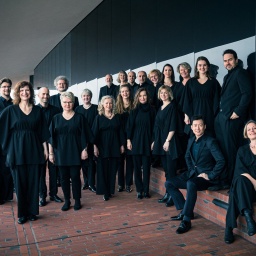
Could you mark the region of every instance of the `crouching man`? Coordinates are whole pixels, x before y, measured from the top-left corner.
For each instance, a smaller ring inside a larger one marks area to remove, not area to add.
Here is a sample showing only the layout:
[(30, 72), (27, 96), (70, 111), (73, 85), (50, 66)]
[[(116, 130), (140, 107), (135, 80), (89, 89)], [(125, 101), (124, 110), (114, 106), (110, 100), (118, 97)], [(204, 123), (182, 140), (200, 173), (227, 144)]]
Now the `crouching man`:
[[(177, 234), (185, 233), (191, 229), (191, 219), (195, 218), (193, 212), (197, 197), (197, 191), (207, 190), (209, 187), (217, 185), (219, 182), (219, 177), (224, 168), (225, 162), (223, 155), (221, 152), (215, 139), (204, 134), (206, 127), (204, 120), (202, 116), (194, 116), (191, 121), (191, 128), (195, 136), (190, 138), (188, 144), (185, 157), (188, 169), (187, 171), (178, 176), (174, 177), (165, 183), (166, 190), (171, 196), (177, 210), (182, 210), (177, 216), (171, 217), (171, 220), (180, 220), (181, 222), (178, 229), (176, 231)], [(179, 189), (187, 189), (186, 201)]]

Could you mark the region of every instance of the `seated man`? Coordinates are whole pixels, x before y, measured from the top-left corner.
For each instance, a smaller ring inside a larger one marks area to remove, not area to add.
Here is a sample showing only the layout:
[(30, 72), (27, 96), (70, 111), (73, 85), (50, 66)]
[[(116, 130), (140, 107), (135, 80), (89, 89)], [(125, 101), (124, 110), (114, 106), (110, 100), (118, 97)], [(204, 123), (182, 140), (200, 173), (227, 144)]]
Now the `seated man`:
[[(171, 217), (171, 220), (181, 220), (181, 224), (175, 233), (179, 234), (185, 233), (191, 229), (191, 220), (194, 216), (193, 211), (197, 197), (197, 191), (205, 190), (219, 182), (219, 178), (220, 174), (224, 168), (225, 162), (224, 158), (215, 139), (204, 134), (206, 126), (202, 116), (194, 116), (191, 121), (191, 128), (195, 136), (189, 139), (185, 157), (188, 169), (187, 171), (178, 176), (174, 177), (165, 183), (166, 191), (171, 195), (177, 210), (183, 209), (178, 216)], [(187, 189), (186, 201), (179, 189)]]

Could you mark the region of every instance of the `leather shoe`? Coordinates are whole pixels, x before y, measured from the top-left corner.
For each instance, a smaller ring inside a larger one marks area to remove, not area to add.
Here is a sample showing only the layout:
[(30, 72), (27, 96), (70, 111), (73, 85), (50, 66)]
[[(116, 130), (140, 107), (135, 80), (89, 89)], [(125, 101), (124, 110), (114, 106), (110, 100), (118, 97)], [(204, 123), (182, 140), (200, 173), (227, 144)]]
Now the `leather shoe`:
[(252, 211), (248, 209), (244, 209), (244, 215), (246, 220), (248, 233), (249, 236), (253, 236), (256, 232), (256, 224), (252, 216)]
[(31, 221), (36, 221), (38, 219), (36, 215), (31, 215), (27, 218)]
[[(179, 212), (181, 213), (176, 216), (171, 217), (171, 220), (175, 220), (173, 221), (179, 220), (183, 220), (184, 216), (181, 212)], [(192, 215), (191, 219), (194, 219), (194, 213), (193, 216)]]
[(124, 190), (122, 186), (118, 186), (118, 187), (117, 191), (120, 192), (122, 192)]
[(141, 192), (138, 192), (137, 195), (137, 199), (143, 199), (143, 196)]
[(226, 227), (225, 231), (225, 235), (224, 239), (225, 243), (230, 244), (234, 242), (234, 240), (233, 229), (229, 227)]
[(160, 199), (158, 199), (158, 203), (164, 203), (168, 201), (169, 195), (168, 193), (164, 193), (166, 194)]
[(103, 199), (104, 201), (108, 201), (109, 200), (109, 196), (107, 195), (103, 195)]
[(18, 224), (24, 224), (27, 220), (27, 218), (23, 216), (24, 217), (20, 217), (18, 220)]
[(169, 196), (169, 197), (165, 205), (167, 206), (165, 207), (170, 207), (174, 205), (174, 204), (173, 200), (171, 196)]
[(60, 203), (64, 201), (56, 195), (52, 196), (50, 196), (50, 200), (53, 201)]
[(70, 200), (65, 200), (65, 202), (61, 209), (62, 211), (66, 211), (69, 210), (71, 204)]
[(130, 193), (131, 191), (132, 193), (132, 188), (130, 186), (126, 186), (126, 192)]
[(182, 234), (189, 231), (191, 228), (191, 221), (188, 221), (182, 220), (180, 224), (178, 229), (176, 231), (177, 234)]
[(89, 190), (92, 192), (96, 193), (96, 187), (94, 186), (89, 186)]
[(144, 198), (151, 198), (151, 197), (149, 193), (144, 193)]
[(76, 211), (81, 209), (82, 208), (81, 203), (81, 201), (79, 200), (75, 200), (74, 209)]
[(46, 206), (46, 198), (41, 198), (39, 202), (39, 206), (42, 207)]
[(89, 184), (84, 184), (82, 188), (82, 190), (85, 190), (89, 188), (88, 185)]

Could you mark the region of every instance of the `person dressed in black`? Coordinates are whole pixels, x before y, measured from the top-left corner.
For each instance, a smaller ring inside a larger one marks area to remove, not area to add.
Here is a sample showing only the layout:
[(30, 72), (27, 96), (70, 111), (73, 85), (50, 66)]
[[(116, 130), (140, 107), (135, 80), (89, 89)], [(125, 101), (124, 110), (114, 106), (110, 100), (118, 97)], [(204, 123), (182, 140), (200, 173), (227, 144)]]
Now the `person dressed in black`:
[(128, 82), (131, 87), (132, 97), (134, 98), (136, 92), (135, 88), (136, 89), (138, 85), (135, 81), (136, 79), (136, 73), (134, 71), (130, 71), (128, 74)]
[[(160, 156), (165, 173), (166, 180), (170, 180), (172, 177), (176, 176), (176, 171), (178, 154), (176, 137), (177, 117), (177, 111), (176, 104), (173, 100), (173, 95), (171, 90), (169, 86), (164, 85), (159, 88), (158, 93), (158, 98), (162, 101), (162, 105), (158, 111), (155, 120), (153, 136), (153, 141), (152, 145), (153, 155)], [(166, 192), (163, 198), (159, 199), (158, 202), (162, 203), (166, 202), (167, 207), (174, 205), (170, 195)]]
[[(13, 177), (12, 177), (10, 168), (6, 165), (6, 156), (2, 150), (0, 144), (0, 205), (4, 204), (7, 201), (9, 201), (13, 200), (13, 186), (14, 188), (13, 181)], [(1, 93), (0, 100), (0, 114), (7, 107), (13, 104), (12, 99), (10, 95), (11, 91), (12, 81), (8, 78), (4, 78), (0, 80), (0, 95)]]
[(106, 85), (100, 88), (99, 96), (98, 101), (100, 102), (102, 97), (108, 95), (112, 96), (116, 101), (116, 98), (118, 94), (119, 87), (114, 84), (113, 83), (113, 78), (111, 74), (107, 74), (105, 77), (105, 81)]
[(183, 111), (185, 114), (185, 124), (187, 124), (186, 128), (186, 133), (189, 134), (190, 130), (189, 126), (191, 117), (195, 115), (200, 115), (204, 116), (206, 125), (206, 133), (211, 136), (215, 136), (214, 127), (214, 119), (218, 112), (219, 106), (220, 92), (221, 88), (219, 82), (214, 78), (210, 77), (210, 64), (209, 60), (205, 57), (202, 56), (197, 58), (195, 69), (195, 77), (189, 80), (186, 85), (183, 97)]
[[(39, 204), (40, 208), (46, 205), (47, 190), (46, 179), (46, 171), (48, 165), (49, 175), (49, 191), (50, 201), (54, 201), (59, 203), (64, 201), (63, 200), (57, 196), (58, 191), (57, 182), (57, 172), (55, 164), (54, 166), (49, 160), (45, 162), (44, 166), (42, 166), (42, 170), (40, 175), (39, 192), (40, 199)], [(41, 87), (38, 91), (39, 104), (37, 105), (41, 108), (46, 120), (47, 127), (49, 127), (52, 119), (56, 114), (60, 113), (59, 109), (56, 107), (48, 103), (50, 98), (49, 89), (45, 87)]]
[[(150, 176), (151, 150), (151, 146), (153, 134), (153, 129), (155, 118), (155, 108), (151, 106), (150, 101), (150, 96), (147, 88), (140, 88), (136, 93), (134, 101), (134, 107), (129, 116), (127, 123), (127, 145), (128, 153), (133, 156), (134, 172), (135, 182), (137, 194), (138, 199), (146, 198), (150, 198), (149, 190)], [(141, 177), (143, 172), (143, 178)], [(143, 171), (140, 169), (143, 168)]]
[[(89, 189), (91, 191), (95, 193), (96, 193), (95, 181), (96, 169), (96, 165), (94, 160), (93, 137), (94, 136), (90, 135), (88, 137), (88, 146), (87, 150), (88, 154), (88, 159), (84, 160), (82, 160), (82, 168), (84, 183), (82, 187), (83, 190)], [(75, 110), (75, 112), (82, 114), (86, 119), (88, 123), (89, 127), (89, 129), (88, 133), (91, 132), (92, 126), (95, 118), (98, 114), (97, 105), (90, 103), (93, 95), (90, 89), (84, 89), (82, 92), (81, 97), (83, 101), (83, 105), (78, 106)]]
[(249, 144), (240, 147), (237, 152), (234, 175), (232, 183), (229, 194), (229, 204), (226, 217), (226, 225), (224, 241), (229, 244), (234, 242), (233, 228), (237, 228), (237, 224), (236, 220), (239, 215), (244, 216), (247, 224), (248, 235), (251, 236), (256, 233), (256, 224), (253, 218), (253, 205), (256, 199), (256, 135), (256, 122), (253, 120), (249, 120), (246, 124), (244, 128), (244, 138), (249, 139)]
[(238, 60), (237, 53), (233, 50), (229, 49), (224, 51), (223, 55), (224, 67), (228, 70), (228, 74), (224, 77), (223, 84), (221, 91), (220, 102), (220, 109), (215, 121), (215, 130), (217, 139), (226, 161), (227, 167), (222, 178), (224, 181), (223, 188), (228, 188), (231, 184), (234, 172), (236, 154), (239, 147), (243, 145), (242, 131), (245, 123), (248, 119), (249, 107), (252, 96), (253, 95), (249, 75), (246, 70), (238, 66)]
[[(175, 206), (177, 210), (183, 209), (178, 216), (171, 217), (171, 220), (181, 220), (179, 227), (176, 231), (177, 234), (181, 234), (190, 230), (191, 226), (191, 219), (195, 218), (193, 212), (197, 197), (197, 191), (205, 190), (209, 187), (219, 183), (219, 177), (225, 165), (225, 161), (221, 152), (215, 139), (204, 134), (205, 132), (206, 126), (202, 116), (194, 116), (191, 120), (191, 128), (195, 136), (189, 139), (186, 155), (186, 159), (188, 170), (180, 175), (172, 178), (164, 184), (167, 190), (167, 191), (172, 197)], [(186, 200), (179, 189), (187, 189), (187, 193)]]
[(40, 107), (34, 105), (34, 91), (31, 83), (25, 81), (17, 83), (14, 89), (14, 105), (5, 108), (0, 117), (0, 140), (3, 150), (7, 155), (6, 161), (9, 167), (11, 168), (14, 181), (18, 204), (18, 223), (21, 224), (25, 223), (28, 219), (31, 221), (35, 221), (39, 212), (39, 178), (41, 169), (48, 157), (47, 141), (50, 136), (43, 113)]
[(98, 111), (99, 113), (96, 117), (93, 124), (92, 130), (95, 137), (94, 154), (98, 158), (97, 163), (97, 187), (96, 194), (103, 194), (103, 200), (106, 201), (115, 194), (115, 183), (118, 166), (120, 155), (124, 153), (124, 149), (125, 139), (121, 124), (120, 117), (115, 110), (115, 101), (111, 95), (107, 95), (102, 97), (100, 104), (99, 102)]
[[(125, 142), (125, 152), (121, 155), (118, 170), (118, 192), (120, 192), (124, 190), (126, 184), (126, 190), (129, 194), (132, 190), (133, 180), (133, 163), (132, 156), (128, 154), (127, 153), (127, 146)], [(119, 96), (118, 94), (116, 105), (116, 110), (120, 117), (122, 128), (125, 133), (126, 138), (127, 138), (126, 131), (127, 119), (128, 121), (129, 114), (132, 108), (133, 101), (132, 97), (131, 86), (128, 84), (124, 84), (120, 86)], [(126, 170), (126, 175), (124, 175), (124, 174)]]
[(78, 210), (81, 209), (81, 183), (80, 176), (81, 160), (84, 160), (88, 158), (85, 123), (86, 121), (83, 115), (76, 113), (73, 109), (75, 101), (75, 98), (72, 92), (63, 92), (61, 95), (61, 101), (63, 112), (54, 116), (50, 125), (50, 129), (51, 137), (49, 143), (49, 160), (59, 168), (61, 185), (64, 194), (65, 202), (61, 209), (62, 211), (66, 211), (70, 209), (71, 202), (70, 201), (71, 196), (70, 185), (70, 178), (72, 183), (72, 190), (73, 198), (75, 199), (74, 210)]

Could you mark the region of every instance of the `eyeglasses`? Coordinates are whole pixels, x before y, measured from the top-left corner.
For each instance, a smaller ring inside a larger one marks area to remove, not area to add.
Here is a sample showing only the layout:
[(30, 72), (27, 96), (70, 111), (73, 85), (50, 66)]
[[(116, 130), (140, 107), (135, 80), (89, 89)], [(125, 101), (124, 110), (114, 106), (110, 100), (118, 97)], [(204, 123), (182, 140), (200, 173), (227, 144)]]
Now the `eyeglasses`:
[(65, 102), (64, 100), (63, 104), (73, 104), (73, 102)]

